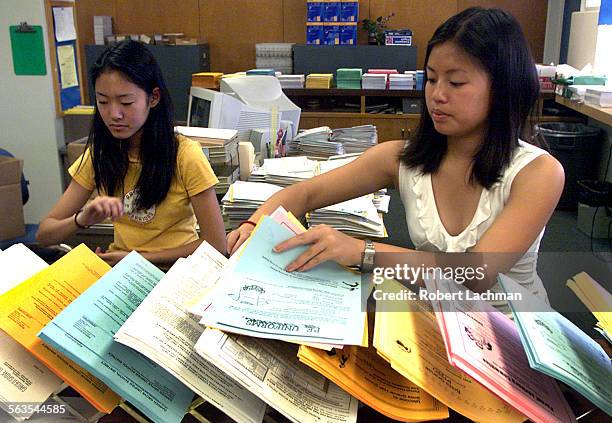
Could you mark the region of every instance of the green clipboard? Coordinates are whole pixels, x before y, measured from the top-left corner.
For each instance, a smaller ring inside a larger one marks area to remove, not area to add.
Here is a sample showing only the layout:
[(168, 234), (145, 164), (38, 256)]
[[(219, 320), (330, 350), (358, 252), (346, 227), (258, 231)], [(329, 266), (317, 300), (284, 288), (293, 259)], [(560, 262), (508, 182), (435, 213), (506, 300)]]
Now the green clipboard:
[(14, 71), (16, 75), (46, 75), (46, 70), (45, 55), (42, 26), (28, 26), (29, 31), (20, 26), (9, 26), (13, 63)]

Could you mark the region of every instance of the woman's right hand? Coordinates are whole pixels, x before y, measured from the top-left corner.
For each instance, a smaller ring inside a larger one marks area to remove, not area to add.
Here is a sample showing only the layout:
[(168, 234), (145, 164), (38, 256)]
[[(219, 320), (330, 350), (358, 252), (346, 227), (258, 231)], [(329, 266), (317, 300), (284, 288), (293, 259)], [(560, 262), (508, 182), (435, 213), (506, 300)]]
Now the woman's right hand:
[(79, 224), (83, 226), (90, 226), (101, 222), (107, 219), (115, 220), (123, 215), (124, 213), (122, 200), (116, 197), (99, 196), (86, 205), (77, 217)]
[(229, 254), (232, 255), (248, 238), (254, 230), (254, 226), (250, 224), (243, 224), (231, 232), (227, 236), (227, 249)]

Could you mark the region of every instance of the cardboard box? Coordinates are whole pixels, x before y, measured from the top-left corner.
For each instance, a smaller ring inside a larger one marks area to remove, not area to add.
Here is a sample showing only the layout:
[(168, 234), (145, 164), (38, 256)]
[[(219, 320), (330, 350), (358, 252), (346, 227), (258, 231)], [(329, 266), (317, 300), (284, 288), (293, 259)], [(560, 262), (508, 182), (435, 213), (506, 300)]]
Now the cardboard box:
[(23, 165), (22, 160), (10, 157), (0, 156), (0, 240), (12, 239), (25, 235), (25, 228), (21, 190), (21, 177)]
[(82, 155), (85, 150), (86, 143), (87, 141), (87, 137), (84, 137), (69, 143), (66, 148), (67, 160), (67, 166), (66, 170)]

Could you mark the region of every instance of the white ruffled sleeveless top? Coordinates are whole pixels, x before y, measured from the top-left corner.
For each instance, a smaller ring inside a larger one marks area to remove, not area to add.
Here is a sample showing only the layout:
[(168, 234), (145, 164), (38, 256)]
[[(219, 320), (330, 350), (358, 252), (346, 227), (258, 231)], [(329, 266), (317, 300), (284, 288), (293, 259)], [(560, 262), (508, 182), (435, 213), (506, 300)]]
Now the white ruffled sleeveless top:
[[(411, 169), (400, 163), (399, 172), (399, 189), (401, 198), (405, 208), (407, 225), (412, 242), (417, 250), (436, 252), (464, 252), (474, 246), (502, 211), (509, 197), (513, 180), (518, 173), (535, 158), (548, 153), (544, 150), (520, 140), (519, 145), (510, 164), (499, 181), (492, 185), (489, 190), (483, 188), (476, 211), (470, 223), (460, 234), (453, 236), (447, 232), (439, 216), (435, 201), (430, 174), (423, 174), (419, 169)], [(548, 303), (546, 292), (542, 282), (537, 273), (537, 254), (544, 229), (534, 242), (506, 275), (519, 283), (526, 289)], [(509, 314), (510, 310), (506, 302), (491, 302), (491, 304), (503, 312)], [(494, 292), (501, 292), (501, 288), (497, 282), (490, 290)]]

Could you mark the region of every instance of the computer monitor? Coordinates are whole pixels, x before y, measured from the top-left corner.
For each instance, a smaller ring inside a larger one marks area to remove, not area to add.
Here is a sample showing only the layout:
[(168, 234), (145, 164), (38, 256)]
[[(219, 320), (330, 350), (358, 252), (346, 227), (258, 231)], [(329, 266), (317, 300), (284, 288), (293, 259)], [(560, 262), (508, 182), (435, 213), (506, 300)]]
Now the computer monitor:
[(243, 102), (247, 105), (262, 109), (269, 110), (277, 109), (281, 116), (281, 120), (291, 121), (292, 139), (297, 133), (300, 117), (301, 109), (292, 102), (283, 92), (279, 81), (275, 76), (259, 75), (246, 75), (229, 78), (223, 78), (220, 83), (220, 92), (226, 93)]
[(188, 112), (187, 126), (194, 126), (238, 130), (238, 141), (250, 141), (250, 130), (258, 128), (271, 128), (275, 133), (280, 123), (280, 115), (278, 111), (275, 117), (270, 109), (248, 105), (238, 99), (226, 94), (198, 87), (191, 87)]
[(190, 96), (188, 109), (187, 126), (192, 126), (231, 129), (236, 129), (239, 119), (240, 113), (244, 104), (232, 97), (215, 91), (198, 87), (190, 87)]

